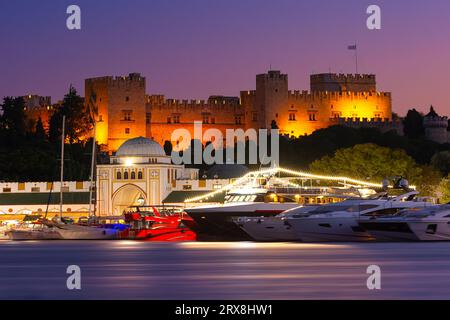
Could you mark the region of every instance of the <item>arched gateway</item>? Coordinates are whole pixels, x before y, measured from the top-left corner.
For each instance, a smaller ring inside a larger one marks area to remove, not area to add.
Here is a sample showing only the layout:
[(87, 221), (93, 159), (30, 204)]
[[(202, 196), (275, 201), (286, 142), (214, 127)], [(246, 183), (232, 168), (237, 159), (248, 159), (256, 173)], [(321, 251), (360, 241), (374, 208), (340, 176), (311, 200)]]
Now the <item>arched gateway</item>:
[(188, 178), (194, 178), (198, 177), (198, 169), (188, 169), (181, 165), (175, 165), (171, 163), (171, 157), (166, 155), (161, 145), (150, 139), (141, 137), (128, 140), (122, 144), (114, 155), (110, 157), (110, 163), (105, 165), (97, 165), (97, 215), (120, 215), (127, 207), (140, 204), (155, 205), (160, 205), (167, 195), (171, 192), (175, 180), (185, 177)]

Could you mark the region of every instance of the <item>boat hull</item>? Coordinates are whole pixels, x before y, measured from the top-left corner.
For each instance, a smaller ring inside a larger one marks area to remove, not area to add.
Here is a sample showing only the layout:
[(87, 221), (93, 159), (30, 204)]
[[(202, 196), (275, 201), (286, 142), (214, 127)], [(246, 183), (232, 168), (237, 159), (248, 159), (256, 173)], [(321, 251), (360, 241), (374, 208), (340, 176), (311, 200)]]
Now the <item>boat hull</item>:
[(283, 219), (277, 217), (255, 218), (250, 218), (246, 217), (244, 218), (240, 218), (235, 221), (236, 224), (250, 236), (253, 240), (263, 242), (272, 242), (295, 241), (302, 241), (295, 233), (290, 225)]
[(240, 217), (272, 217), (284, 211), (285, 210), (272, 210), (270, 211), (256, 211), (252, 212), (246, 211), (239, 212), (235, 211), (204, 211), (188, 212), (189, 216), (194, 220), (190, 222), (183, 220), (183, 223), (193, 230), (197, 235), (197, 239), (201, 241), (251, 241), (254, 239), (234, 222), (234, 219)]
[(61, 235), (57, 232), (53, 230), (52, 231), (32, 230), (11, 230), (7, 232), (7, 234), (10, 240), (16, 241), (39, 240), (60, 240), (62, 239)]
[(58, 232), (62, 239), (67, 240), (110, 240), (118, 238), (118, 230), (111, 229), (95, 228), (87, 227), (85, 228), (96, 229), (98, 230), (83, 230), (82, 228), (70, 229), (58, 229), (57, 233)]
[(306, 242), (349, 242), (370, 241), (374, 239), (366, 230), (359, 225), (356, 219), (348, 217), (344, 218), (340, 217), (336, 218), (331, 217), (326, 219), (322, 218), (315, 218), (307, 217), (309, 218), (288, 219), (288, 222), (292, 227), (297, 237)]
[(387, 221), (361, 222), (360, 224), (363, 228), (367, 229), (370, 234), (375, 237), (377, 241), (450, 241), (450, 228), (447, 221), (441, 222), (413, 221), (403, 220), (405, 221)]
[(122, 233), (120, 236), (121, 239), (137, 240), (148, 241), (177, 242), (190, 241), (195, 241), (197, 238), (195, 233), (188, 228), (156, 228), (154, 229), (128, 230)]

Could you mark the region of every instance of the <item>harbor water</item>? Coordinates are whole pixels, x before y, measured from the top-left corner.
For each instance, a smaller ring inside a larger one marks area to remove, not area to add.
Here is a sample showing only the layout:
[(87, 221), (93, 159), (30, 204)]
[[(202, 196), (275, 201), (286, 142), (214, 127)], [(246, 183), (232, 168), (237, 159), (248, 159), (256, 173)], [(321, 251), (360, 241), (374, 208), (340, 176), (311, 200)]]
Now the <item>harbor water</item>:
[[(22, 242), (0, 241), (0, 299), (195, 299), (400, 299), (450, 299), (450, 243), (335, 243), (331, 244), (226, 242), (222, 243), (193, 242), (179, 243), (124, 241), (40, 241)], [(81, 290), (68, 290), (66, 283), (69, 276), (66, 271), (69, 265), (79, 266), (81, 271)], [(381, 271), (381, 290), (368, 290), (367, 283), (369, 265), (378, 265)]]

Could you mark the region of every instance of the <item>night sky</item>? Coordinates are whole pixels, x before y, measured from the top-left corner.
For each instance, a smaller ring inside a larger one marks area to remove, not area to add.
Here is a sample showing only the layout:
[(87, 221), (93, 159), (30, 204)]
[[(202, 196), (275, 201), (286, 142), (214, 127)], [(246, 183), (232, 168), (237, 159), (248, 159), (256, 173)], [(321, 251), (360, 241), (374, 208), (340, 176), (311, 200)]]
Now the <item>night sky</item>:
[[(355, 71), (353, 52), (346, 49), (349, 44), (358, 43), (360, 72), (377, 74), (379, 90), (393, 91), (394, 110), (402, 115), (413, 106), (425, 112), (432, 103), (440, 113), (450, 114), (450, 0), (397, 0), (393, 1), (357, 0), (154, 0), (39, 0), (0, 0), (0, 96), (30, 94), (51, 95), (54, 102), (61, 99), (71, 83), (84, 95), (84, 78), (107, 75), (125, 75), (131, 72), (139, 72), (147, 77), (147, 92), (151, 94), (165, 94), (167, 98), (190, 99), (204, 99), (213, 94), (238, 96), (240, 90), (255, 89), (255, 75), (266, 71), (271, 67), (289, 74), (289, 87), (293, 90), (309, 89), (309, 73), (334, 72), (351, 73)], [(371, 4), (379, 4), (382, 11), (382, 28), (379, 32), (366, 29), (366, 7)], [(82, 13), (82, 30), (70, 32), (66, 27), (66, 7), (71, 4), (80, 5)]]

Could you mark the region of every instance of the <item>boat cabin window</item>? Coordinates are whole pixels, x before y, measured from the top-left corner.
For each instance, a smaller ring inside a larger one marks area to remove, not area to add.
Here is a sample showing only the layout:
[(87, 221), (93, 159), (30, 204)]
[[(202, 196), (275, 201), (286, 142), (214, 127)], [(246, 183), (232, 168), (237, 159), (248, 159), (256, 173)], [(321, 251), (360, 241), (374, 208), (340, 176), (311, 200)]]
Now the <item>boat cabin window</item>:
[(344, 212), (359, 212), (364, 211), (378, 207), (380, 205), (372, 204), (361, 204), (363, 205), (357, 204), (350, 204), (348, 205), (325, 205), (317, 208), (312, 211), (311, 210), (311, 214), (322, 214), (341, 211), (340, 212), (346, 211)]
[(255, 202), (256, 198), (257, 200), (257, 195), (229, 195), (225, 196), (225, 203), (234, 202)]
[(365, 216), (378, 217), (383, 216), (394, 215), (396, 214), (402, 210), (401, 208), (386, 208), (388, 209), (383, 209), (370, 212), (363, 214)]
[(327, 206), (322, 206), (315, 209), (310, 212), (312, 214), (320, 214), (333, 212), (338, 211), (348, 211), (354, 206), (350, 205), (346, 206), (342, 205), (343, 206), (329, 205), (325, 205)]
[(265, 195), (264, 200), (265, 203), (271, 203), (269, 202), (280, 203), (293, 203), (298, 201), (294, 199), (289, 197), (279, 195), (274, 193), (270, 193), (270, 194)]
[(356, 207), (356, 211), (363, 211), (375, 208), (379, 206), (379, 205), (372, 204), (369, 204), (365, 205), (358, 205), (354, 207)]

